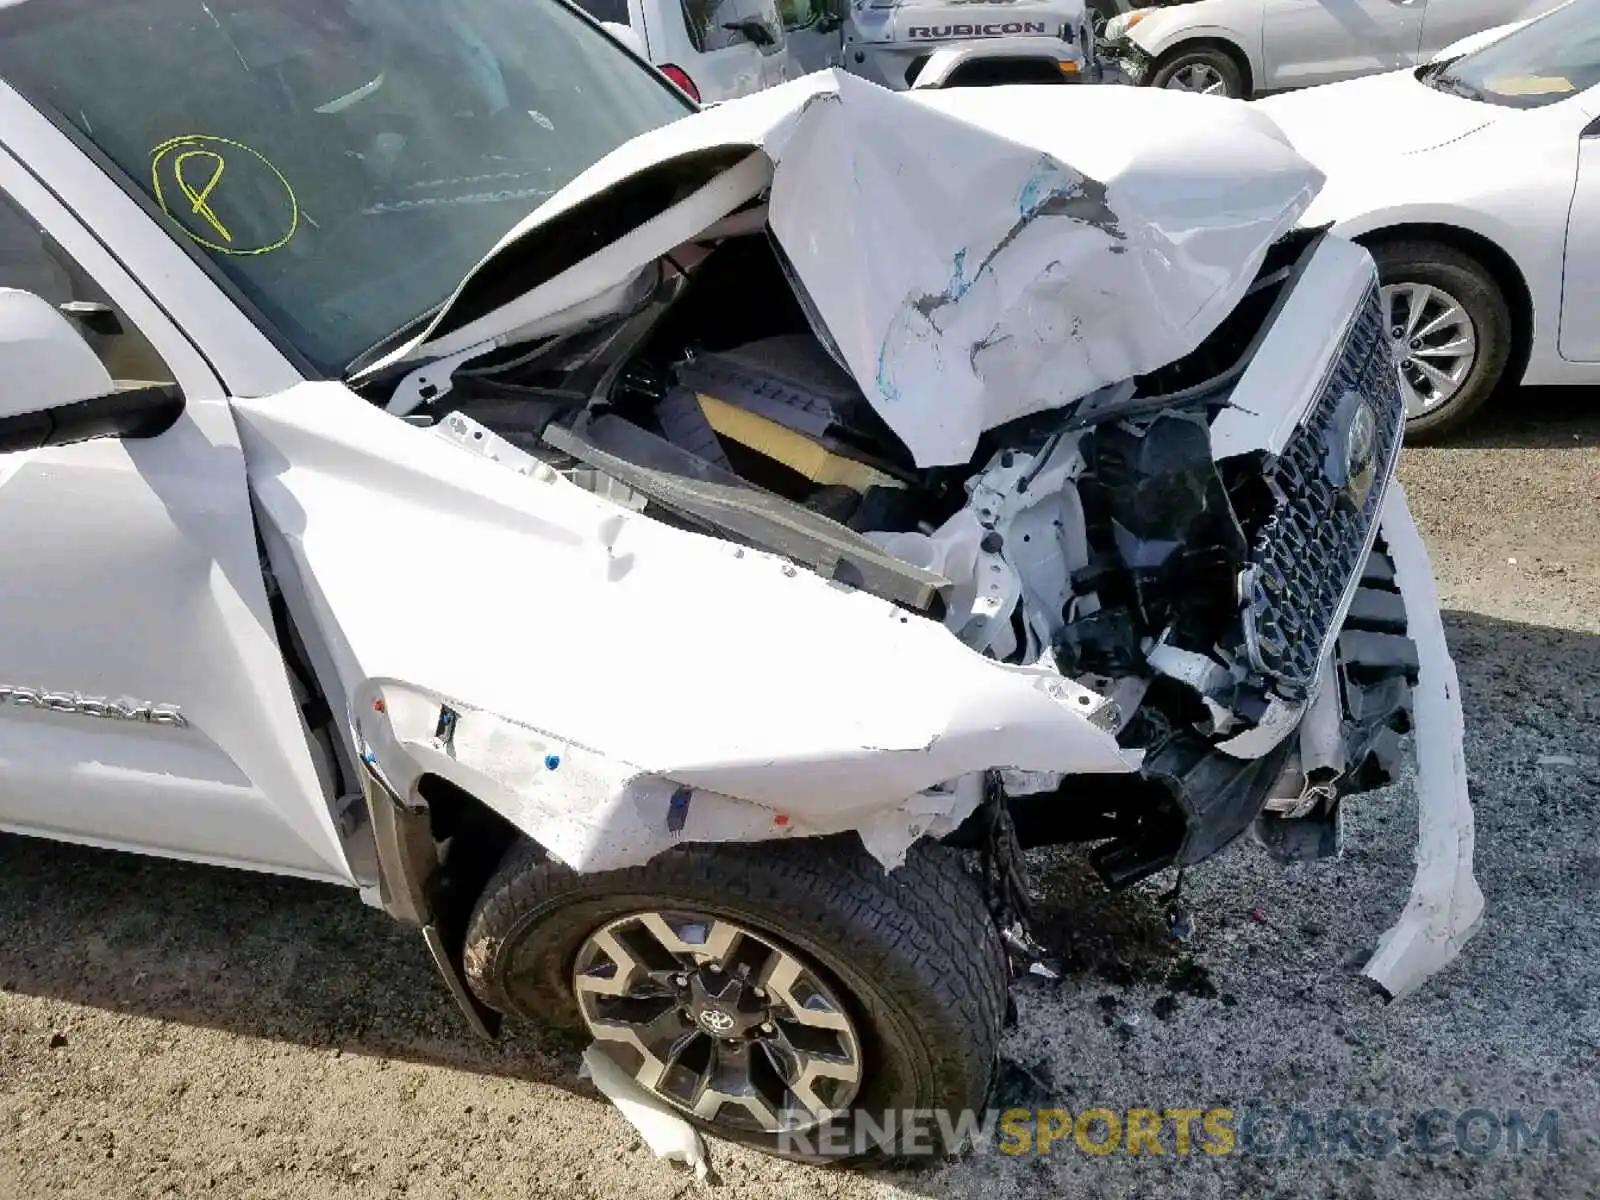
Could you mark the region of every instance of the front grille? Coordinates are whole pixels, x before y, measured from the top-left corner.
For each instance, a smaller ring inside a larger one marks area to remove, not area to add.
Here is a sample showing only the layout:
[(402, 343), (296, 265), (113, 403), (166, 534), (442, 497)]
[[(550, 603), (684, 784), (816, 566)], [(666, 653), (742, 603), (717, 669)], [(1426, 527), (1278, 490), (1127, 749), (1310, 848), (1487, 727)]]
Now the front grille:
[[(1267, 464), (1268, 480), (1276, 505), (1253, 541), (1250, 564), (1241, 577), (1245, 642), (1253, 668), (1272, 680), (1285, 698), (1296, 699), (1309, 695), (1329, 640), (1335, 633), (1374, 537), (1378, 513), (1399, 453), (1405, 412), (1388, 345), (1380, 300), (1375, 286), (1368, 292), (1353, 321), (1345, 343), (1315, 401), (1279, 457)], [(1373, 482), (1359, 505), (1336, 478), (1346, 459), (1351, 392), (1370, 403), (1376, 420)]]

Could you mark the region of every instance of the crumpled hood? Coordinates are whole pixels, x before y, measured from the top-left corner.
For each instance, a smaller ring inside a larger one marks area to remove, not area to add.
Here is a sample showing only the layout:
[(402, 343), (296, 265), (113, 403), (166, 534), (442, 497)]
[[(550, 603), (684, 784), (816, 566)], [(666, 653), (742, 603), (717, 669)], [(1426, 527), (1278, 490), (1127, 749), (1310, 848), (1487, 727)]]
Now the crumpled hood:
[(1417, 80), (1415, 71), (1409, 69), (1267, 97), (1255, 102), (1287, 136), (1295, 149), (1326, 173), (1358, 167), (1365, 172), (1374, 171), (1374, 162), (1421, 153), (1464, 138), (1492, 124), (1505, 110), (1436, 90)]
[[(1127, 88), (1012, 87), (897, 94), (839, 72), (822, 72), (760, 94), (717, 106), (636, 139), (610, 154), (531, 214), (478, 265), (427, 330), (393, 357), (423, 359), (547, 335), (623, 306), (661, 256), (765, 193), (768, 225), (790, 260), (825, 335), (872, 403), (923, 466), (966, 463), (982, 431), (1023, 415), (1059, 406), (1190, 353), (1239, 301), (1271, 243), (1294, 226), (1323, 181), (1263, 114), (1244, 104)], [(589, 210), (614, 212), (620, 187), (712, 159), (727, 165), (664, 210), (641, 210), (639, 226), (553, 276), (537, 268)], [(509, 273), (528, 275), (528, 289), (506, 304), (506, 288), (474, 285)]]

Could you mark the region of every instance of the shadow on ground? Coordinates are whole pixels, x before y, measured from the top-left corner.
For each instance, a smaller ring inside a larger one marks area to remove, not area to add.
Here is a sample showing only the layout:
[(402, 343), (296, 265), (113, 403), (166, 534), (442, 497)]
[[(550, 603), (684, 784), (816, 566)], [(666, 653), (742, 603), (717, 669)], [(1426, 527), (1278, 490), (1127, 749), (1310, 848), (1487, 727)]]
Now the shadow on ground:
[(1600, 388), (1519, 388), (1494, 398), (1460, 433), (1437, 443), (1439, 449), (1526, 449), (1593, 448), (1600, 443)]

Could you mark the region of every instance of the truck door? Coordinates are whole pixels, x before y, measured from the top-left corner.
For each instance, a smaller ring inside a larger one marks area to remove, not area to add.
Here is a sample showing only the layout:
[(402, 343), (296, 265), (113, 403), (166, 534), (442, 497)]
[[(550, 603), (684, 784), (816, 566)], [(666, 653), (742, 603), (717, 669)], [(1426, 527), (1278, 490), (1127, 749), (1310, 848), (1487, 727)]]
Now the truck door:
[(186, 412), (168, 432), (144, 441), (103, 440), (0, 455), (0, 809), (1, 830), (354, 883), (330, 814), (330, 784), (320, 776), (274, 631), (259, 559), (240, 448), (228, 401), (206, 361), (102, 244), (17, 160), (0, 149), (0, 286), (35, 292), (71, 314), (118, 384), (176, 381), (186, 397)]
[(1413, 65), (1418, 59), (1425, 13), (1432, 3), (1451, 3), (1459, 0), (1266, 0), (1263, 21), (1263, 80), (1256, 81), (1259, 90), (1273, 90), (1306, 86)]
[(683, 0), (683, 16), (696, 57), (690, 73), (694, 76), (703, 101), (709, 104), (743, 96), (783, 82), (789, 72), (786, 31), (775, 0)]
[[(1600, 362), (1600, 118), (1596, 118), (1584, 129), (1580, 140), (1577, 181), (1567, 229), (1560, 331), (1560, 357), (1577, 362)], [(1600, 98), (1587, 106), (1590, 111), (1600, 110)]]

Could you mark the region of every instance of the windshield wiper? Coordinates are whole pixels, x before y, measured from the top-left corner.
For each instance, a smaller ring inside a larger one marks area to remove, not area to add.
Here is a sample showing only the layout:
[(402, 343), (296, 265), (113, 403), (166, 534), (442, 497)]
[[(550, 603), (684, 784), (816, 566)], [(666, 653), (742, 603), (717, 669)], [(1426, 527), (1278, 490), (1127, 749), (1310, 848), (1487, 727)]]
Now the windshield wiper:
[(1458, 62), (1462, 56), (1458, 55), (1453, 57), (1433, 60), (1422, 67), (1416, 74), (1419, 81), (1428, 82), (1442, 71)]
[(1479, 88), (1441, 70), (1426, 81), (1431, 86), (1438, 90), (1470, 100), (1484, 102), (1487, 98), (1484, 92)]
[(1448, 69), (1460, 61), (1463, 56), (1459, 55), (1450, 58), (1437, 60), (1429, 63), (1416, 73), (1416, 78), (1425, 85), (1444, 92), (1468, 99), (1483, 102), (1487, 100), (1486, 95), (1478, 88), (1448, 73)]

